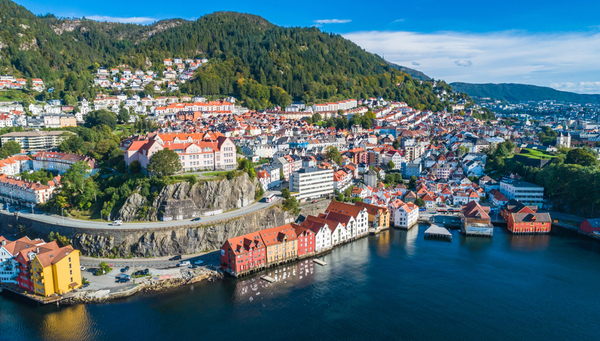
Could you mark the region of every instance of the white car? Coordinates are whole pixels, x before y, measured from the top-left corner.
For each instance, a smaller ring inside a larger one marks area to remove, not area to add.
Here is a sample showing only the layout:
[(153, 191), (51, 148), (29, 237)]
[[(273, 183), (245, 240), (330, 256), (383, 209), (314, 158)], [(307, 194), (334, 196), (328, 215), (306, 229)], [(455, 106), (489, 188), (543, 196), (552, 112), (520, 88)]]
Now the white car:
[(87, 270), (86, 269), (84, 266), (80, 266), (80, 270), (83, 271)]
[(190, 261), (184, 261), (180, 262), (177, 266), (181, 267), (185, 266), (189, 266), (191, 264)]
[(121, 220), (115, 220), (113, 223), (113, 225), (118, 226), (122, 225), (123, 223), (123, 221)]

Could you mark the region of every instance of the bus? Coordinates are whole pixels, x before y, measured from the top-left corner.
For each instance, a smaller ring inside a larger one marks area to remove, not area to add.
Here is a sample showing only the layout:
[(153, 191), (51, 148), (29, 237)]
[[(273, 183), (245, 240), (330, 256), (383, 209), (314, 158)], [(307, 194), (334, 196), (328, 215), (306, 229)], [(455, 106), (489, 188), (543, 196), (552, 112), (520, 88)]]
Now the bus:
[(274, 201), (275, 199), (275, 195), (276, 194), (272, 193), (265, 196), (265, 201), (268, 203), (270, 203)]

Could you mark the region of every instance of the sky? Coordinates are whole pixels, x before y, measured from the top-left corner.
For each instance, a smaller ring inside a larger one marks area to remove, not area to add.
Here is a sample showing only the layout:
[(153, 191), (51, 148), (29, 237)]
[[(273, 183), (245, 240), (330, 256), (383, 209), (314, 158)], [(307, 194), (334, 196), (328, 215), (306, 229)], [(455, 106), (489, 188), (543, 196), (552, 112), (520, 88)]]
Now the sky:
[(51, 13), (60, 17), (84, 17), (96, 20), (149, 24), (160, 19), (179, 18), (192, 20), (216, 11), (233, 11), (257, 14), (277, 25), (306, 27), (317, 26), (323, 31), (341, 34), (368, 51), (383, 56), (386, 60), (421, 71), (431, 77), (449, 82), (490, 83), (520, 83), (552, 87), (556, 89), (581, 93), (600, 93), (600, 1), (572, 0), (567, 2), (554, 0), (452, 1), (429, 0), (363, 1), (350, 0), (342, 1), (243, 1), (235, 0), (210, 2), (181, 0), (174, 3), (154, 0), (118, 1), (114, 0), (96, 1), (66, 0), (56, 1), (16, 0), (35, 14)]

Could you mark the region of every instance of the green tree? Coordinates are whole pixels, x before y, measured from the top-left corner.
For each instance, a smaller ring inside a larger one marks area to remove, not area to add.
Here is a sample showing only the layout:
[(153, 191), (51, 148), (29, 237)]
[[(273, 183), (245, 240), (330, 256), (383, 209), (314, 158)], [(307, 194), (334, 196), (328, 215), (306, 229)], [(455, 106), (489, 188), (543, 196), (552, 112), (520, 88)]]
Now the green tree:
[(182, 168), (179, 157), (175, 152), (169, 149), (162, 149), (152, 155), (148, 163), (147, 169), (151, 174), (155, 174), (160, 177), (164, 177), (175, 173), (181, 170)]
[(128, 110), (125, 108), (120, 108), (119, 113), (117, 116), (118, 120), (124, 123), (126, 123), (129, 121), (130, 117), (129, 110)]
[(396, 169), (395, 168), (395, 164), (393, 163), (394, 162), (390, 160), (387, 165), (388, 172), (389, 171)]
[(414, 204), (418, 206), (419, 207), (425, 207), (425, 201), (421, 198), (417, 198), (414, 202)]
[(334, 161), (335, 162), (339, 165), (341, 165), (343, 160), (339, 151), (336, 147), (332, 146), (329, 146), (326, 150), (325, 156), (329, 159)]
[(595, 155), (581, 148), (575, 148), (568, 151), (564, 164), (577, 164), (583, 166), (597, 166), (599, 163)]
[(89, 113), (85, 116), (85, 121), (88, 126), (93, 127), (103, 125), (110, 127), (111, 131), (115, 129), (117, 125), (117, 118), (115, 114), (106, 110), (99, 110), (97, 111), (93, 111)]
[(400, 148), (400, 144), (398, 140), (397, 139), (393, 141), (392, 144), (393, 148), (397, 150)]
[(20, 144), (14, 141), (9, 141), (5, 143), (0, 148), (0, 158), (4, 159), (10, 156), (17, 154), (21, 152), (21, 148)]
[(142, 171), (142, 167), (139, 161), (135, 160), (129, 163), (129, 173), (134, 174), (139, 173)]
[(235, 178), (235, 171), (230, 171), (226, 173), (226, 176), (227, 180), (231, 180)]
[(312, 122), (317, 123), (321, 121), (322, 121), (322, 116), (318, 113), (316, 113), (312, 115)]
[(291, 194), (290, 195), (290, 190), (288, 188), (284, 188), (281, 190), (282, 196), (285, 199), (289, 199)]
[(414, 189), (416, 187), (417, 177), (415, 176), (411, 176), (411, 177), (409, 181), (408, 187), (411, 189)]

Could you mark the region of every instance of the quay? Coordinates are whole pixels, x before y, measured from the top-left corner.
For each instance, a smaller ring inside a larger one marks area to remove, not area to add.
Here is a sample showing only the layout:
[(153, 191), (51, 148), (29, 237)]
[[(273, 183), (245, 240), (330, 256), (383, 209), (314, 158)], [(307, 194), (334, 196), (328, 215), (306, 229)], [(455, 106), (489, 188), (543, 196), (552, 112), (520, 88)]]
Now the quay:
[(452, 235), (446, 228), (438, 226), (438, 225), (433, 224), (424, 232), (425, 238), (433, 238), (446, 239), (451, 241), (452, 239)]
[(319, 265), (323, 266), (327, 265), (327, 263), (318, 259), (313, 259), (313, 262)]
[(29, 299), (39, 304), (43, 304), (43, 305), (56, 303), (58, 305), (63, 298), (63, 296), (58, 296), (45, 297), (37, 296), (31, 293), (27, 292), (23, 289), (18, 287), (17, 285), (9, 284), (2, 284), (0, 287), (0, 292), (7, 291)]

